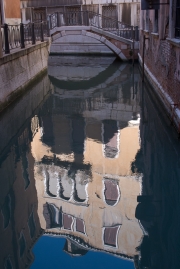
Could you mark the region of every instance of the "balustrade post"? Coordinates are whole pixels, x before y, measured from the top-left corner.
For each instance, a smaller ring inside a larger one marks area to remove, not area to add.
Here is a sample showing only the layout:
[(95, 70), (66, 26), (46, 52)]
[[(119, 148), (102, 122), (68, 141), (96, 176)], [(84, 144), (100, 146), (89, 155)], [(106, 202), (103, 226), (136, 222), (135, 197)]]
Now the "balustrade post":
[(47, 36), (50, 37), (50, 16), (48, 14), (47, 21)]
[(33, 46), (36, 42), (35, 34), (34, 23), (31, 24), (32, 36), (32, 44)]
[(10, 53), (9, 44), (8, 28), (8, 25), (6, 24), (4, 24), (4, 35), (5, 49), (5, 54), (9, 54)]
[(43, 27), (43, 23), (42, 21), (40, 26), (41, 32), (41, 42), (44, 42), (44, 34)]
[(89, 12), (88, 9), (86, 15), (87, 13), (87, 26), (89, 26)]
[(20, 25), (20, 39), (21, 45), (21, 49), (25, 48), (24, 35), (24, 26), (22, 22)]
[(135, 26), (135, 41), (139, 41), (139, 27), (137, 26)]
[(131, 26), (131, 34), (130, 39), (133, 40), (134, 39), (134, 35), (133, 26)]
[(60, 27), (60, 23), (59, 14), (60, 13), (56, 12), (57, 20), (57, 27)]

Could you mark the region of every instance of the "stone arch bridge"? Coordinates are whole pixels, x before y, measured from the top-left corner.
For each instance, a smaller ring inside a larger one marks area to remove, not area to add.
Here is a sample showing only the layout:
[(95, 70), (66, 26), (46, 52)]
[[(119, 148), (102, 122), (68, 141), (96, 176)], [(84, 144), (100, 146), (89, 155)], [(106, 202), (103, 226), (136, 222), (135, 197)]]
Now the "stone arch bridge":
[(95, 55), (99, 54), (110, 55), (116, 54), (115, 55), (124, 62), (133, 58), (137, 60), (137, 56), (139, 48), (139, 32), (138, 27), (130, 26), (95, 13), (87, 11), (87, 12), (55, 13), (49, 16), (48, 20), (49, 24), (51, 40), (50, 54), (84, 54)]

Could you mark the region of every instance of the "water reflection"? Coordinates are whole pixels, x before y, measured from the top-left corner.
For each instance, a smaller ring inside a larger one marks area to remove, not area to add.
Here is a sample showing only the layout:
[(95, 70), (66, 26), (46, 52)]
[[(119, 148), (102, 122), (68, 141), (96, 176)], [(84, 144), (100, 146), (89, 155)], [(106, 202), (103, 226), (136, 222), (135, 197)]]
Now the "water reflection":
[(30, 266), (34, 259), (34, 257), (31, 251), (33, 246), (39, 237), (42, 235), (43, 231), (40, 225), (39, 218), (37, 210), (38, 206), (38, 202), (33, 168), (34, 164), (34, 159), (31, 153), (31, 142), (33, 138), (33, 132), (34, 130), (29, 119), (45, 97), (49, 89), (49, 80), (45, 77), (35, 85), (33, 91), (29, 92), (25, 96), (9, 109), (0, 119), (1, 136), (0, 143), (1, 152), (0, 157), (0, 268), (25, 268)]
[[(103, 86), (98, 78), (96, 85), (89, 82), (85, 76), (81, 82), (85, 83), (85, 79), (89, 84), (88, 91), (66, 89), (59, 74), (55, 79), (56, 73), (60, 74), (64, 68), (61, 58), (58, 71), (53, 66), (49, 65), (49, 72), (53, 90), (53, 94), (44, 104), (39, 112), (40, 127), (32, 143), (32, 152), (35, 159), (35, 174), (38, 197), (39, 213), (41, 225), (46, 234), (61, 235), (66, 236), (67, 240), (64, 249), (68, 253), (76, 255), (80, 253), (85, 254), (87, 250), (94, 249), (133, 259), (142, 236), (142, 231), (135, 217), (136, 199), (140, 192), (141, 175), (134, 175), (131, 170), (131, 164), (139, 149), (139, 126), (137, 122), (140, 113), (139, 100), (139, 91), (133, 96), (133, 90), (131, 66), (117, 63), (113, 64), (115, 70), (113, 76), (109, 75)], [(87, 70), (93, 69), (91, 73), (96, 77), (103, 72), (109, 73), (108, 69), (113, 63), (111, 58), (101, 63), (95, 73), (91, 60)], [(72, 67), (66, 64), (66, 70), (69, 80), (73, 81), (74, 77)], [(75, 71), (77, 77), (82, 75), (83, 64), (80, 69)], [(54, 70), (56, 71), (53, 78), (51, 78)], [(130, 125), (132, 119), (135, 123)]]
[(137, 171), (143, 173), (142, 188), (142, 195), (137, 198), (138, 202), (138, 205), (136, 209), (136, 216), (139, 220), (144, 230), (145, 235), (139, 247), (140, 255), (136, 257), (136, 268), (171, 269), (179, 268), (180, 264), (179, 251), (180, 250), (179, 245), (180, 234), (179, 229), (180, 211), (179, 204), (179, 183), (180, 167), (179, 162), (180, 146), (179, 141), (177, 138), (177, 133), (175, 133), (162, 107), (157, 101), (154, 96), (151, 89), (147, 87), (142, 93), (142, 118), (140, 126), (141, 140), (141, 149), (136, 156), (135, 162), (133, 162), (132, 167), (133, 171)]
[[(59, 58), (56, 69), (53, 62), (58, 58), (51, 58), (48, 72), (50, 76), (50, 86), (47, 77), (40, 81), (38, 85), (23, 99), (2, 118), (3, 128), (13, 136), (4, 137), (2, 143), (1, 166), (0, 170), (1, 176), (2, 192), (0, 196), (1, 202), (0, 227), (1, 239), (1, 255), (0, 268), (22, 268), (29, 267), (34, 258), (31, 250), (36, 241), (43, 233), (48, 236), (62, 237), (66, 238), (63, 250), (72, 256), (86, 256), (89, 251), (96, 250), (111, 254), (121, 258), (133, 261), (139, 252), (137, 248), (141, 242), (144, 231), (135, 216), (137, 197), (141, 192), (141, 172), (132, 172), (132, 165), (136, 166), (135, 159), (140, 149), (139, 125), (140, 109), (139, 73), (136, 67), (133, 73), (131, 65), (115, 63), (113, 58), (95, 59), (94, 66), (92, 58), (82, 60), (81, 68), (74, 70), (76, 62), (73, 57), (72, 64), (67, 64), (71, 59)], [(13, 116), (16, 108), (21, 115), (14, 120)], [(33, 267), (38, 268), (35, 258)], [(11, 130), (7, 130), (10, 122)], [(74, 80), (78, 80), (76, 86)], [(28, 112), (22, 114), (22, 110)], [(50, 88), (51, 93), (47, 94)]]

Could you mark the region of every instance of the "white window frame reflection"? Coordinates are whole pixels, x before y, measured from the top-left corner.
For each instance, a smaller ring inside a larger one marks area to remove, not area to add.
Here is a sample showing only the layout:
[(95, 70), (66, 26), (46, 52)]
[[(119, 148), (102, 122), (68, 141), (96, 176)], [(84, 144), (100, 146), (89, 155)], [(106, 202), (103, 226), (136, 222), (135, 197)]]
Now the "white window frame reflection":
[[(122, 225), (120, 224), (115, 224), (117, 225), (109, 226), (104, 226), (102, 230), (102, 241), (104, 245), (105, 248), (116, 249), (118, 249), (119, 248), (118, 243), (118, 237), (120, 229)], [(108, 228), (116, 228), (114, 227), (118, 227), (116, 235), (116, 242), (115, 240), (116, 246), (108, 245), (110, 244), (105, 244), (105, 237), (104, 239), (105, 233), (105, 229)]]
[[(119, 203), (121, 197), (121, 193), (120, 188), (118, 182), (119, 184), (119, 180), (113, 178), (105, 177), (103, 179), (103, 199), (105, 203), (109, 206), (114, 207)], [(116, 204), (110, 205), (105, 201), (107, 200), (105, 196), (105, 191), (106, 187), (105, 186), (105, 181), (108, 180), (113, 181), (117, 184), (118, 198), (115, 203)]]

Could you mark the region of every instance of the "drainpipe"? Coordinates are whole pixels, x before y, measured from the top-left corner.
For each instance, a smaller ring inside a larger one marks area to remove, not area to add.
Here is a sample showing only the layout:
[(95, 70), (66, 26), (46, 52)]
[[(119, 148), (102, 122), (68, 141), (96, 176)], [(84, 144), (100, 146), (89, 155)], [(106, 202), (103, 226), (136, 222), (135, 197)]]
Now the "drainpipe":
[(3, 25), (5, 22), (5, 13), (4, 4), (4, 0), (0, 0), (1, 9), (2, 23)]
[(143, 49), (142, 62), (142, 82), (144, 82), (144, 63), (145, 49), (145, 38), (146, 40), (145, 35), (143, 35)]
[[(2, 50), (2, 37), (1, 32), (0, 33), (0, 57), (1, 59), (3, 55)], [(0, 31), (1, 31), (1, 19), (0, 21)]]

